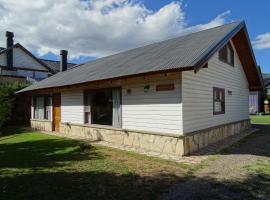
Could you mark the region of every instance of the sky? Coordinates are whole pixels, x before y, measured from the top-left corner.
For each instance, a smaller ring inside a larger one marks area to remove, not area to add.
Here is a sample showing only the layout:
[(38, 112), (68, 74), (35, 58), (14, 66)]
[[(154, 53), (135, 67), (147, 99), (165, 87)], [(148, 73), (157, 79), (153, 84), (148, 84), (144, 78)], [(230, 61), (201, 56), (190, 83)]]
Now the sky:
[[(178, 1), (166, 0), (19, 0), (0, 0), (0, 34), (4, 36), (7, 30), (14, 32), (15, 36), (15, 42), (19, 42), (33, 53), (39, 57), (59, 60), (59, 49), (65, 49), (69, 51), (69, 62), (80, 63), (116, 53), (121, 51), (189, 33), (213, 27), (238, 20), (245, 20), (253, 47), (256, 59), (261, 68), (264, 73), (270, 73), (270, 14), (269, 10), (270, 6), (270, 0), (264, 0), (257, 1), (247, 0), (182, 0)], [(5, 38), (0, 41), (0, 46), (5, 46)]]

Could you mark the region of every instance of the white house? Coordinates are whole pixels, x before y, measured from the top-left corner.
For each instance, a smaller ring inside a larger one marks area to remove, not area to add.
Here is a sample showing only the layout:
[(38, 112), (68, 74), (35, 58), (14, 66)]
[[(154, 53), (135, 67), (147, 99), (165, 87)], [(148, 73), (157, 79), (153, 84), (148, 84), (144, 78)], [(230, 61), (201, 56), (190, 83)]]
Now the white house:
[(175, 38), (130, 50), (83, 64), (77, 67), (57, 74), (22, 90), (18, 93), (26, 93), (32, 96), (32, 113), (31, 126), (37, 129), (49, 131), (54, 131), (64, 134), (87, 138), (93, 140), (102, 140), (120, 147), (129, 147), (139, 152), (155, 152), (164, 157), (178, 157), (188, 154), (206, 146), (250, 128), (248, 98), (250, 90), (261, 90), (263, 87), (244, 21), (229, 24)]
[[(0, 47), (0, 83), (11, 83), (15, 81), (28, 81), (30, 82), (39, 81), (49, 77), (50, 76), (59, 72), (60, 70), (60, 61), (48, 60), (38, 58), (29, 51), (23, 46), (19, 43), (14, 44), (13, 36), (14, 37), (13, 32), (6, 31), (6, 47)], [(75, 64), (68, 63), (67, 66), (69, 68), (73, 67)]]

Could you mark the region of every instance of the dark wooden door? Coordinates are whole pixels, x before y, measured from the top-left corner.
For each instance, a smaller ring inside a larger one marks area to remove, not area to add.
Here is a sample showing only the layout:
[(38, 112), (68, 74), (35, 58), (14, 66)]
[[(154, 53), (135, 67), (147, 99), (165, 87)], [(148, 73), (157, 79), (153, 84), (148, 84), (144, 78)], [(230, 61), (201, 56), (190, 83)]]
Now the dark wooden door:
[(53, 131), (59, 132), (61, 117), (61, 94), (59, 93), (55, 94), (53, 94), (53, 100), (52, 98), (53, 104)]

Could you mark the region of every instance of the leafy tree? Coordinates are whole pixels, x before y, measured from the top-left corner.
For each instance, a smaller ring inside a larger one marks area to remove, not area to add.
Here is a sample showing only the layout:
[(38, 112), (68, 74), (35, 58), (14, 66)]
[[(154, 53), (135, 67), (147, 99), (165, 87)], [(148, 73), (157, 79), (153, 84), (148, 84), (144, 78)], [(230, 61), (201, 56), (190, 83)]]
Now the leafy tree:
[(16, 96), (15, 97), (15, 92), (20, 90), (29, 85), (26, 83), (18, 83), (16, 82), (12, 84), (0, 84), (0, 133), (1, 131), (3, 126), (11, 119), (12, 111), (13, 109)]

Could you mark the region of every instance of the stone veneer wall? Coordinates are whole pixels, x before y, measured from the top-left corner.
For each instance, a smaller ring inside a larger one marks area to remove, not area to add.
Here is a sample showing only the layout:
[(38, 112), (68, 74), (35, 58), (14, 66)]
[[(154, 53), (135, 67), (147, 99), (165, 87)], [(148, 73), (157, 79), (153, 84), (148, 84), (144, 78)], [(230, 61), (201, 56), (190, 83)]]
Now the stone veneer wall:
[[(125, 147), (129, 148), (137, 152), (150, 153), (155, 153), (154, 155), (169, 159), (189, 154), (209, 145), (239, 133), (250, 128), (250, 120), (244, 120), (238, 122), (222, 125), (188, 134), (183, 136), (159, 134), (155, 133), (145, 133), (138, 131), (125, 130), (111, 127), (92, 125), (87, 125), (64, 123), (60, 123), (60, 131), (62, 135), (70, 136), (87, 139), (93, 141), (104, 141), (120, 148)], [(36, 129), (48, 131), (52, 131), (52, 122), (46, 121), (31, 120), (31, 126)]]
[(211, 144), (213, 144), (226, 138), (242, 132), (250, 128), (250, 120), (248, 119), (249, 120), (245, 120), (228, 124), (222, 125), (216, 127), (210, 128), (185, 135), (184, 140), (184, 154), (187, 155)]
[(98, 126), (84, 125), (64, 123), (61, 123), (60, 128), (60, 132), (68, 135), (88, 139), (92, 141), (105, 141), (113, 144), (120, 147), (130, 147), (138, 152), (156, 152), (160, 156), (168, 158), (178, 156), (176, 157), (182, 156), (184, 152), (183, 145), (183, 139), (175, 136), (160, 135), (152, 133), (142, 133), (142, 132), (126, 130), (108, 127)]
[(31, 122), (31, 126), (33, 129), (45, 131), (50, 131), (51, 133), (52, 129), (52, 121), (44, 120), (36, 120), (32, 119)]

